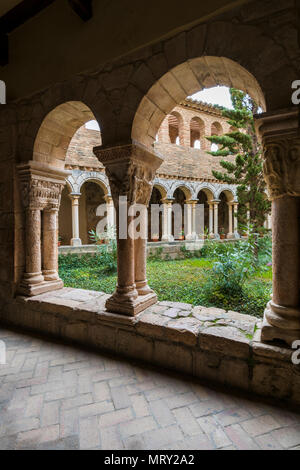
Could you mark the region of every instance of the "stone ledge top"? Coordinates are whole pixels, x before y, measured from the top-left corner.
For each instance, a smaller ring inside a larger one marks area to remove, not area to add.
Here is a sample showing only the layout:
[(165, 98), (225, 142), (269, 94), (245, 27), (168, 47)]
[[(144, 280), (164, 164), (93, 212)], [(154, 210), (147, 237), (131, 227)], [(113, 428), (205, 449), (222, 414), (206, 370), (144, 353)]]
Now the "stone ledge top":
[(32, 297), (18, 297), (17, 301), (22, 302), (37, 310), (43, 310), (56, 316), (61, 315), (68, 318), (72, 323), (84, 322), (93, 324), (100, 323), (117, 326), (117, 328), (134, 328), (136, 332), (142, 335), (183, 344), (190, 347), (196, 347), (204, 350), (217, 351), (232, 356), (249, 359), (250, 347), (256, 357), (262, 356), (274, 360), (281, 360), (286, 361), (290, 360), (291, 351), (284, 348), (263, 344), (257, 340), (259, 331), (261, 327), (261, 319), (231, 311), (227, 311), (218, 308), (198, 306), (194, 307), (190, 304), (165, 301), (159, 302), (134, 317), (124, 316), (107, 312), (105, 308), (105, 303), (109, 295), (102, 292), (68, 288), (58, 290)]

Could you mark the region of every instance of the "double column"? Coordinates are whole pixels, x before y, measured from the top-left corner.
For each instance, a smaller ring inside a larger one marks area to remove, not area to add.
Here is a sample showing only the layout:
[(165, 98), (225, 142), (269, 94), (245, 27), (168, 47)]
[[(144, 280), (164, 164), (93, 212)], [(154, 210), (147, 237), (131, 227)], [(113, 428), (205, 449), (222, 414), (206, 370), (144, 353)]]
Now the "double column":
[(265, 311), (261, 337), (263, 341), (281, 340), (291, 346), (295, 340), (300, 340), (300, 152), (299, 113), (297, 107), (277, 114), (265, 114), (256, 122), (262, 137), (264, 152), (264, 173), (270, 199), (272, 202), (273, 236), (273, 292), (272, 299), (268, 304)]
[(229, 225), (228, 223), (229, 231), (226, 238), (230, 239), (239, 238), (238, 229), (238, 213), (237, 215), (238, 207), (238, 203), (234, 201), (232, 201), (227, 203), (228, 207), (228, 217)]
[[(140, 144), (136, 143), (128, 145), (120, 146), (104, 150), (100, 147), (94, 147), (94, 153), (105, 168), (109, 181), (116, 214), (118, 262), (118, 279), (115, 293), (109, 298), (106, 304), (107, 310), (117, 313), (132, 316), (136, 315), (157, 301), (157, 295), (149, 288), (146, 276), (147, 211), (147, 207), (150, 201), (156, 169), (162, 164), (162, 159)], [(134, 228), (136, 217), (135, 212), (139, 213), (140, 232), (137, 234)]]
[(186, 240), (195, 240), (197, 239), (196, 226), (196, 209), (198, 202), (198, 200), (188, 200), (187, 202), (186, 200), (187, 220), (187, 229)]
[(18, 170), (19, 180), (21, 188), (25, 220), (25, 267), (23, 277), (19, 287), (19, 292), (26, 295), (31, 296), (52, 290), (58, 289), (63, 287), (63, 282), (59, 279), (58, 270), (58, 212), (62, 190), (65, 183), (65, 178), (71, 173), (66, 171), (57, 169), (38, 162), (31, 161), (26, 164), (19, 165)]
[(172, 233), (172, 207), (174, 200), (174, 198), (170, 199), (163, 199), (162, 201), (163, 205), (162, 226), (162, 241), (167, 241), (167, 242), (175, 240), (174, 239), (174, 237)]

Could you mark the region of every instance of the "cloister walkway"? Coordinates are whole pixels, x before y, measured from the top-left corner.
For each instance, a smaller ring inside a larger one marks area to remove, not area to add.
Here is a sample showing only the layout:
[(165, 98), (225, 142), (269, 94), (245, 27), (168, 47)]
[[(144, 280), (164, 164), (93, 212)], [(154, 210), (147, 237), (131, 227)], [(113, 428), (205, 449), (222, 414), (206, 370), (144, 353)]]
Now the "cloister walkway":
[(210, 388), (197, 381), (139, 364), (37, 338), (26, 334), (2, 329), (0, 331), (0, 340), (5, 341), (7, 352), (7, 365), (0, 365), (0, 449), (188, 449), (300, 449), (300, 415), (290, 411), (256, 400)]

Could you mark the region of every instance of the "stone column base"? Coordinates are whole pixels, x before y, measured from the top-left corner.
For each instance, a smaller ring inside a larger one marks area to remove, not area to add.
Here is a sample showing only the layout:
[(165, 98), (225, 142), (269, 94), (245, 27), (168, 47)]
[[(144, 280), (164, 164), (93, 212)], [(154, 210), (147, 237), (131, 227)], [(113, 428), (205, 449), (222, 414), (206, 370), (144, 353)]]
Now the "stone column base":
[(117, 295), (114, 295), (107, 300), (105, 306), (107, 310), (112, 313), (116, 313), (128, 316), (134, 316), (143, 311), (147, 308), (156, 303), (157, 303), (157, 296), (154, 292), (147, 295), (138, 296), (135, 300), (129, 300), (126, 302), (123, 300), (118, 301)]
[(82, 242), (80, 238), (72, 238), (70, 242), (71, 244), (71, 246), (81, 246), (82, 244)]
[(163, 235), (161, 239), (163, 241), (170, 242), (174, 241), (174, 237), (171, 235)]
[(60, 279), (53, 281), (45, 281), (38, 284), (31, 285), (24, 282), (21, 283), (18, 289), (18, 293), (24, 295), (29, 296), (33, 296), (45, 293), (51, 291), (61, 289), (64, 287), (63, 281)]
[(261, 334), (261, 339), (263, 342), (267, 341), (271, 341), (280, 340), (286, 342), (291, 347), (294, 341), (300, 340), (300, 320), (293, 318), (288, 318), (287, 316), (281, 315), (274, 311), (273, 308), (279, 311), (279, 313), (281, 308), (284, 314), (289, 309), (275, 305), (270, 302), (267, 307), (264, 313), (264, 317)]
[(233, 233), (228, 233), (226, 238), (229, 239), (235, 239), (235, 234)]

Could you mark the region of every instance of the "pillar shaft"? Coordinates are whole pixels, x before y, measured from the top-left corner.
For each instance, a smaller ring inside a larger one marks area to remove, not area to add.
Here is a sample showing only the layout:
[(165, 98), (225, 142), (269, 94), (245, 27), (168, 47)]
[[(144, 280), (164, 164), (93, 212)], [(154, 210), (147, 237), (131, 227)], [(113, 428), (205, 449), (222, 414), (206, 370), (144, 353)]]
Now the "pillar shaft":
[(213, 203), (209, 203), (209, 233), (210, 237), (213, 237), (214, 235), (214, 207)]
[(238, 204), (234, 204), (234, 233), (237, 234), (238, 234)]
[(26, 211), (26, 272), (24, 276), (26, 283), (33, 284), (37, 284), (43, 281), (41, 259), (41, 213), (40, 209), (34, 209), (28, 208)]
[(74, 246), (80, 246), (82, 243), (79, 234), (79, 200), (81, 195), (72, 193), (71, 192), (70, 197), (72, 205), (72, 234), (71, 245)]
[(263, 341), (281, 340), (290, 345), (295, 341), (300, 339), (300, 195), (300, 157), (299, 114), (297, 109), (293, 108), (277, 114), (264, 115), (256, 122), (261, 133), (264, 149), (264, 174), (268, 189), (268, 197), (272, 200), (273, 238), (273, 292), (272, 299), (266, 307), (261, 337)]
[(214, 201), (214, 234), (215, 238), (219, 238), (218, 218), (218, 210), (220, 201)]
[(51, 281), (58, 280), (59, 278), (57, 270), (58, 246), (58, 240), (57, 219), (58, 209), (45, 209), (43, 212), (43, 264), (42, 262), (43, 270), (43, 276), (46, 281)]
[(162, 241), (173, 241), (174, 239), (172, 232), (172, 208), (173, 200), (171, 199), (165, 199), (161, 202), (163, 202), (163, 224), (162, 222), (163, 228)]
[(137, 314), (157, 301), (156, 294), (149, 288), (146, 278), (146, 237), (138, 238), (136, 234), (128, 233), (128, 227), (133, 225), (134, 217), (130, 215), (129, 208), (139, 206), (146, 210), (150, 200), (156, 170), (162, 162), (160, 158), (144, 147), (136, 143), (131, 145), (121, 146), (104, 150), (99, 147), (94, 148), (94, 152), (97, 157), (104, 165), (109, 181), (117, 217), (117, 240), (118, 262), (118, 278), (116, 291), (107, 301), (106, 308), (113, 312), (131, 316)]
[(141, 232), (141, 236), (135, 240), (134, 245), (135, 275), (135, 283), (137, 291), (139, 295), (147, 295), (153, 293), (153, 290), (149, 287), (146, 275), (147, 251), (147, 234), (148, 220), (148, 216), (146, 208), (141, 214), (142, 222), (143, 226), (140, 231)]

